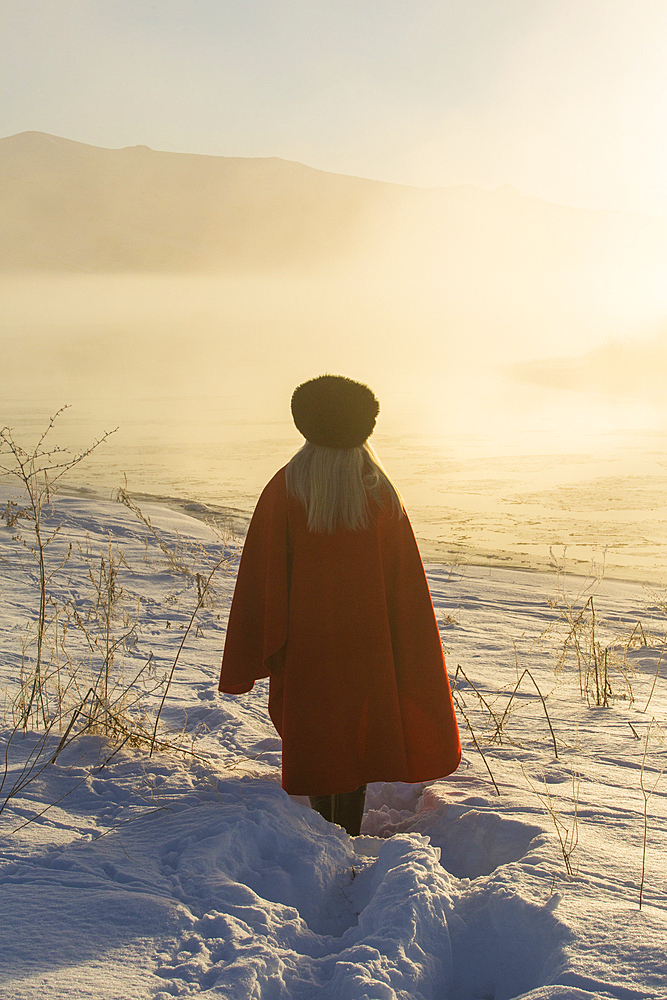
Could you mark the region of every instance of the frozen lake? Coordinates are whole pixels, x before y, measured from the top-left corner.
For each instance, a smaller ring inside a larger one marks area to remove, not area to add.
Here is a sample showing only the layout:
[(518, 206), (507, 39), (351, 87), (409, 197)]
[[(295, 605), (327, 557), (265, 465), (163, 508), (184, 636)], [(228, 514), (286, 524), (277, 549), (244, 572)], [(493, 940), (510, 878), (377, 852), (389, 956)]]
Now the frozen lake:
[(587, 315), (574, 303), (568, 319), (493, 313), (489, 305), (467, 298), (465, 316), (427, 286), (367, 282), (364, 277), (315, 279), (49, 275), (13, 277), (1, 281), (0, 349), (3, 361), (0, 424), (13, 426), (20, 443), (35, 442), (59, 406), (72, 404), (59, 420), (53, 441), (83, 449), (106, 430), (119, 429), (68, 481), (106, 495), (123, 484), (133, 492), (250, 512), (264, 484), (302, 443), (290, 419), (289, 398), (296, 384), (326, 371), (368, 382), (380, 400), (381, 412), (372, 443), (403, 496), (425, 556), (449, 564), (469, 561), (543, 569), (565, 550), (570, 570), (606, 561), (606, 574), (654, 583), (667, 579), (667, 413), (663, 390), (667, 358), (661, 339), (635, 343), (610, 340), (611, 317)]
[[(383, 433), (380, 426), (372, 438), (373, 445), (403, 495), (425, 558), (449, 564), (471, 563), (543, 569), (565, 554), (569, 571), (586, 572), (592, 562), (605, 565), (605, 575), (658, 583), (667, 578), (667, 435), (661, 432), (598, 432), (581, 436), (578, 450), (567, 450), (542, 431), (505, 443), (481, 433), (459, 435), (454, 441), (442, 435)], [(102, 498), (123, 484), (132, 492), (207, 505), (214, 512), (226, 507), (249, 514), (264, 484), (303, 442), (289, 420), (262, 422), (239, 418), (237, 409), (213, 397), (131, 400), (81, 399), (60, 417), (52, 439), (60, 444), (81, 447), (117, 424), (120, 429), (68, 477), (68, 484), (89, 487)], [(48, 405), (7, 399), (0, 420), (14, 427), (17, 441), (32, 443), (47, 424)]]

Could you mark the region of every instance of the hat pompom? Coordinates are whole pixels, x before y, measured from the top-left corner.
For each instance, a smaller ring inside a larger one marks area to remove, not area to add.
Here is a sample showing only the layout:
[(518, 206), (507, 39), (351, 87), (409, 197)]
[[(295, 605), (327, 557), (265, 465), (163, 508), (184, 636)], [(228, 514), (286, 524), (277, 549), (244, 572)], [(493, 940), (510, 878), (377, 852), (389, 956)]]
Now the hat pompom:
[(296, 427), (305, 438), (313, 444), (333, 448), (344, 449), (357, 447), (363, 444), (373, 431), (379, 410), (379, 403), (368, 386), (345, 377), (325, 374), (299, 385), (292, 394), (291, 409)]

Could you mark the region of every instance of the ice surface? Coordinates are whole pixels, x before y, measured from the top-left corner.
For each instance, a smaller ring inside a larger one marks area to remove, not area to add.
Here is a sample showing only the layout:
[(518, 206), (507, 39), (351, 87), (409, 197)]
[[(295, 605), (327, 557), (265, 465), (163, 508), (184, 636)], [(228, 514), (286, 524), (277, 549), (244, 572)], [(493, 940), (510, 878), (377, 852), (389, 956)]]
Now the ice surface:
[[(192, 574), (229, 551), (229, 573), (218, 577), (214, 604), (202, 608), (181, 654), (163, 721), (185, 732), (197, 756), (154, 754), (125, 746), (108, 762), (101, 737), (83, 736), (9, 800), (0, 817), (2, 928), (0, 959), (2, 1000), (216, 996), (231, 1000), (292, 998), (334, 1000), (569, 1000), (667, 997), (667, 826), (664, 728), (667, 698), (661, 655), (664, 617), (661, 592), (615, 581), (596, 588), (599, 641), (611, 649), (641, 619), (647, 644), (630, 644), (611, 679), (617, 695), (610, 708), (590, 707), (581, 699), (573, 660), (555, 670), (563, 638), (558, 600), (583, 584), (537, 573), (430, 566), (428, 572), (452, 678), (460, 664), (455, 693), (478, 741), (476, 746), (461, 715), (464, 760), (454, 776), (425, 785), (371, 784), (361, 837), (351, 838), (280, 788), (280, 743), (267, 716), (267, 682), (242, 697), (219, 696), (215, 690), (238, 544), (221, 541), (206, 524), (156, 505), (149, 513), (166, 547), (179, 552), (171, 561), (132, 513), (114, 502), (62, 497), (47, 515), (62, 526), (49, 557), (57, 564), (72, 541), (74, 556), (52, 579), (54, 601), (90, 603), (89, 570), (110, 546), (123, 551), (123, 607), (137, 622), (122, 659), (128, 674), (151, 655), (158, 673), (172, 664), (197, 597)], [(7, 690), (2, 733), (8, 769), (0, 804), (39, 742), (39, 733), (12, 733), (10, 703), (18, 682), (26, 624), (35, 618), (36, 577), (29, 557), (13, 536), (30, 528), (0, 523), (0, 609), (2, 686)], [(529, 667), (545, 697), (556, 740), (557, 757), (541, 701), (529, 680), (522, 683), (498, 731), (496, 725), (523, 668)], [(654, 790), (648, 800), (643, 909), (638, 909), (645, 812), (639, 777)], [(575, 832), (568, 876), (559, 838)], [(497, 794), (479, 750), (483, 751), (501, 794)], [(643, 711), (657, 673), (649, 710)]]

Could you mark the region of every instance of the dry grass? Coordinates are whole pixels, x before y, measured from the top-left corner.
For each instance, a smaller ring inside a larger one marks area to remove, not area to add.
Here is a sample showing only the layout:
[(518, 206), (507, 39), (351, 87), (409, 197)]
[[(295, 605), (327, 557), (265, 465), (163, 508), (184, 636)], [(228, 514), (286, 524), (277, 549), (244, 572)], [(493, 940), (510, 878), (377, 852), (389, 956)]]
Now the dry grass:
[[(156, 539), (172, 573), (185, 573), (196, 585), (196, 601), (170, 670), (159, 674), (152, 653), (135, 670), (127, 671), (124, 652), (134, 642), (140, 624), (141, 604), (130, 607), (124, 585), (124, 576), (130, 572), (123, 550), (112, 540), (101, 553), (70, 545), (56, 557), (54, 541), (62, 530), (57, 517), (57, 486), (67, 472), (93, 452), (109, 435), (105, 434), (82, 453), (72, 456), (61, 446), (51, 446), (48, 439), (62, 410), (55, 414), (35, 446), (29, 450), (16, 442), (9, 427), (0, 430), (0, 472), (18, 480), (23, 489), (23, 502), (9, 501), (3, 514), (7, 527), (17, 529), (14, 540), (35, 568), (37, 613), (25, 625), (22, 642), (22, 659), (17, 694), (4, 700), (10, 723), (0, 773), (0, 812), (68, 748), (85, 734), (101, 737), (101, 757), (96, 766), (101, 769), (125, 746), (145, 749), (150, 755), (157, 751), (195, 755), (184, 734), (160, 733), (160, 717), (184, 646), (191, 633), (199, 611), (210, 593), (212, 578), (230, 559), (224, 549), (221, 557), (201, 573), (193, 569), (200, 551), (171, 550), (124, 490), (120, 498)], [(84, 562), (89, 592), (59, 600), (54, 585), (58, 575), (76, 559)], [(17, 740), (31, 733), (35, 737), (19, 768), (10, 775), (10, 754)]]

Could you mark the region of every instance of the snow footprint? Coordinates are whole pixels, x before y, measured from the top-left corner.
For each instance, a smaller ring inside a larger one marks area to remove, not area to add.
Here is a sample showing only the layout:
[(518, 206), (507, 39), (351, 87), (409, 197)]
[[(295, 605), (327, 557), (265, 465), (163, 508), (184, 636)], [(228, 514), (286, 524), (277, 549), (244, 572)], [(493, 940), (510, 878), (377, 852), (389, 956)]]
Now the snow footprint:
[[(159, 974), (165, 983), (164, 999), (206, 990), (230, 1000), (252, 997), (262, 1000), (346, 1000), (448, 997), (452, 1000), (517, 997), (542, 986), (560, 962), (566, 931), (553, 912), (555, 900), (546, 905), (533, 899), (514, 878), (519, 874), (516, 864), (472, 881), (453, 877), (442, 865), (438, 846), (413, 829), (384, 840), (370, 835), (353, 839), (287, 797), (275, 784), (244, 781), (221, 783), (219, 804), (198, 806), (197, 837), (192, 838), (191, 816), (173, 817), (163, 859), (168, 860), (182, 890), (178, 895), (196, 918), (169, 955), (162, 956)], [(483, 825), (480, 799), (452, 812), (448, 821), (454, 828), (468, 814), (471, 832), (478, 828), (477, 867), (519, 852), (517, 823), (499, 836), (495, 823)], [(383, 817), (393, 808), (402, 824), (428, 822), (437, 830), (433, 815), (442, 813), (443, 801), (432, 786), (415, 809), (419, 789), (393, 786)], [(381, 788), (371, 789), (371, 804), (378, 805)], [(524, 830), (522, 843), (529, 843), (537, 829)]]
[(446, 784), (435, 783), (426, 787), (411, 809), (410, 794), (416, 799), (419, 795), (418, 787), (407, 785), (401, 801), (401, 786), (380, 784), (370, 787), (367, 801), (370, 807), (365, 814), (362, 829), (364, 834), (382, 837), (392, 836), (398, 833), (418, 833), (428, 837), (432, 846), (440, 849), (442, 866), (451, 874), (459, 878), (476, 878), (489, 874), (501, 866), (521, 860), (529, 851), (532, 840), (543, 833), (540, 827), (507, 818), (489, 808), (486, 800), (474, 797), (453, 804)]

